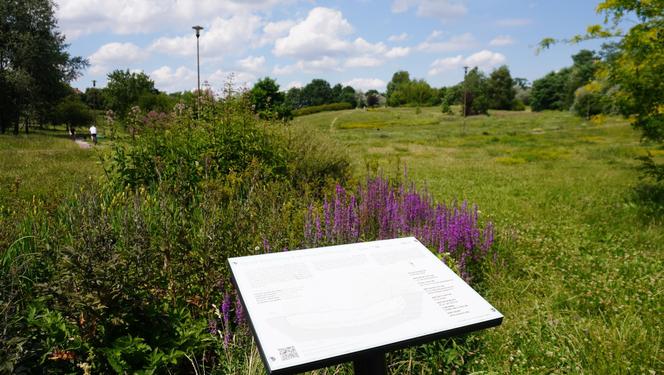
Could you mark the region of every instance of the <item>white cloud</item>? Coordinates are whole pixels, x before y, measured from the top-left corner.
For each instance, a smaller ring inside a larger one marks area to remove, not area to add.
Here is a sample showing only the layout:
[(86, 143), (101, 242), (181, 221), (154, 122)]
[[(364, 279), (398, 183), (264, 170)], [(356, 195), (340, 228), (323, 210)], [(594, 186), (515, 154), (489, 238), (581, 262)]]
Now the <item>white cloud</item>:
[(499, 35), (492, 39), (489, 43), (490, 46), (504, 46), (511, 45), (515, 43), (514, 39), (511, 36), (507, 35)]
[(380, 79), (374, 78), (354, 78), (354, 79), (347, 81), (342, 84), (345, 86), (350, 86), (357, 90), (367, 91), (373, 89), (380, 91), (384, 91), (386, 87), (386, 82)]
[[(195, 90), (197, 83), (197, 71), (183, 66), (179, 67), (175, 70), (168, 66), (162, 66), (149, 74), (154, 81), (157, 88), (163, 91), (170, 92)], [(234, 90), (239, 90), (251, 87), (256, 80), (256, 76), (252, 72), (248, 72), (240, 70), (230, 70), (228, 71), (219, 69), (211, 73), (203, 73), (201, 76), (201, 84), (202, 86), (207, 82), (213, 90), (220, 91), (228, 83), (232, 80)]]
[(385, 53), (386, 58), (398, 58), (407, 56), (410, 52), (412, 50), (408, 47), (394, 47)]
[(254, 74), (242, 71), (227, 71), (219, 69), (209, 75), (207, 79), (213, 88), (222, 89), (228, 84), (232, 84), (233, 90), (245, 90), (252, 87), (257, 78)]
[(429, 75), (437, 75), (443, 72), (460, 68), (464, 66), (469, 66), (471, 69), (475, 67), (485, 70), (506, 63), (506, 58), (503, 54), (486, 50), (482, 50), (465, 58), (461, 55), (436, 60), (430, 65)]
[(133, 43), (122, 43), (114, 42), (103, 45), (95, 52), (88, 57), (91, 64), (90, 72), (94, 74), (102, 74), (110, 70), (118, 68), (127, 68), (129, 64), (131, 64), (142, 61), (148, 58), (149, 54)]
[(317, 73), (331, 71), (341, 71), (340, 65), (338, 60), (324, 55), (322, 58), (310, 60), (298, 60), (295, 64), (283, 66), (275, 66), (273, 70), (273, 74), (278, 75), (289, 75), (296, 72), (313, 73)]
[(391, 8), (394, 13), (400, 13), (408, 11), (412, 7), (416, 7), (416, 14), (421, 17), (428, 17), (437, 18), (442, 21), (446, 21), (452, 19), (463, 16), (467, 13), (467, 9), (462, 1), (442, 0), (394, 0)]
[(293, 2), (295, 0), (253, 0), (249, 1), (229, 0), (184, 0), (170, 1), (148, 0), (118, 0), (114, 1), (100, 0), (56, 0), (57, 5), (56, 14), (61, 29), (70, 39), (82, 35), (96, 32), (107, 31), (118, 34), (129, 34), (178, 29), (189, 30), (193, 23), (209, 23), (216, 15), (225, 14), (248, 14), (252, 12), (268, 11), (277, 6)]
[(274, 74), (291, 74), (299, 70), (306, 72), (318, 72), (334, 70), (340, 70), (341, 66), (349, 68), (381, 66), (388, 59), (403, 57), (410, 53), (410, 49), (406, 47), (396, 47), (390, 48), (382, 42), (372, 43), (360, 37), (350, 40), (349, 35), (353, 32), (353, 28), (340, 11), (322, 7), (316, 7), (310, 11), (305, 19), (293, 25), (286, 36), (276, 39), (273, 53), (278, 57), (290, 57), (298, 60), (293, 65), (277, 66), (273, 69)]
[(393, 42), (400, 42), (404, 41), (408, 39), (408, 34), (404, 32), (405, 33), (403, 33), (396, 35), (392, 35), (388, 37), (388, 41)]
[(273, 52), (278, 57), (286, 56), (307, 59), (315, 58), (317, 56), (335, 56), (343, 54), (348, 47), (348, 42), (343, 40), (343, 36), (350, 34), (354, 30), (349, 22), (345, 19), (340, 11), (328, 8), (320, 7), (316, 7), (309, 12), (307, 18), (291, 27), (287, 36), (276, 40)]
[(435, 75), (439, 74), (444, 71), (452, 70), (462, 66), (465, 64), (463, 55), (456, 55), (458, 56), (440, 59), (436, 59), (431, 65), (429, 72), (428, 71), (429, 75)]
[(496, 25), (500, 26), (501, 27), (520, 27), (529, 25), (533, 23), (534, 22), (530, 19), (524, 18), (512, 18), (508, 19), (501, 19), (497, 21), (496, 20)]
[(304, 87), (304, 84), (300, 81), (290, 81), (286, 86), (286, 90), (288, 90), (292, 88), (300, 88)]
[(273, 43), (278, 39), (283, 37), (287, 35), (290, 30), (295, 24), (295, 22), (290, 20), (282, 20), (284, 21), (272, 22), (268, 22), (263, 28), (263, 34), (259, 43), (257, 43), (261, 46)]
[(157, 88), (163, 91), (169, 92), (182, 91), (188, 91), (196, 89), (197, 83), (197, 72), (191, 69), (181, 66), (174, 70), (168, 66), (162, 66), (149, 74), (154, 81)]
[[(200, 47), (200, 52), (202, 56), (220, 59), (224, 55), (240, 53), (256, 42), (257, 36), (257, 30), (259, 30), (262, 22), (259, 16), (245, 14), (239, 14), (227, 19), (218, 17), (211, 21), (210, 26), (203, 30), (199, 39)], [(193, 33), (175, 37), (163, 37), (159, 38), (152, 43), (150, 47), (151, 51), (174, 55), (191, 56), (196, 54), (196, 37)]]
[(380, 59), (374, 57), (364, 56), (358, 57), (352, 57), (347, 59), (344, 65), (349, 68), (368, 67), (376, 67), (382, 65), (384, 61)]
[(261, 72), (265, 64), (266, 60), (264, 56), (255, 57), (249, 56), (245, 58), (237, 61), (238, 66), (244, 70), (252, 72)]
[(503, 54), (486, 50), (482, 50), (466, 58), (466, 63), (471, 67), (478, 67), (484, 69), (490, 68), (506, 63), (506, 58)]
[(420, 43), (417, 47), (418, 50), (424, 52), (448, 52), (459, 51), (474, 48), (477, 44), (475, 37), (470, 33), (465, 33), (458, 35), (451, 36), (449, 39), (442, 41), (437, 40), (442, 34), (442, 32), (435, 30), (424, 42)]

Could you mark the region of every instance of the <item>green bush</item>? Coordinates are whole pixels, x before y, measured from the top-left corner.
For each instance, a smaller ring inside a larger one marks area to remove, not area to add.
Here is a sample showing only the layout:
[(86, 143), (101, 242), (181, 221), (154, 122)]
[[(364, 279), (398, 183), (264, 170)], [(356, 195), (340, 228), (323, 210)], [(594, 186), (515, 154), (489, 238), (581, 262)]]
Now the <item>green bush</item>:
[(350, 103), (345, 102), (341, 103), (336, 103), (305, 107), (303, 108), (297, 109), (292, 112), (293, 116), (300, 116), (312, 114), (327, 111), (332, 111), (352, 109), (354, 107)]
[(270, 180), (287, 180), (298, 186), (313, 184), (322, 186), (321, 182), (328, 179), (345, 180), (350, 170), (350, 164), (345, 156), (328, 150), (324, 145), (325, 141), (317, 137), (299, 136), (290, 129), (284, 129), (282, 124), (258, 119), (250, 110), (244, 98), (240, 97), (219, 102), (212, 111), (220, 113), (208, 121), (194, 121), (185, 116), (165, 117), (159, 126), (144, 127), (132, 143), (116, 144), (108, 165), (109, 174), (116, 189), (122, 189), (127, 186), (132, 188), (161, 186), (182, 197), (188, 197), (198, 189), (203, 182), (226, 178), (234, 173), (241, 173), (250, 167), (258, 178)]
[(603, 104), (602, 102), (604, 95), (597, 90), (593, 90), (591, 86), (587, 85), (576, 90), (573, 104), (571, 110), (578, 116), (583, 117), (588, 119), (593, 116), (602, 113), (603, 109)]
[(512, 105), (512, 110), (517, 111), (524, 111), (526, 110), (526, 106), (522, 101), (517, 99), (516, 101), (515, 99)]
[(95, 113), (89, 108), (76, 96), (70, 96), (57, 105), (55, 112), (53, 115), (53, 122), (60, 124), (66, 124), (69, 128), (88, 127), (95, 121)]

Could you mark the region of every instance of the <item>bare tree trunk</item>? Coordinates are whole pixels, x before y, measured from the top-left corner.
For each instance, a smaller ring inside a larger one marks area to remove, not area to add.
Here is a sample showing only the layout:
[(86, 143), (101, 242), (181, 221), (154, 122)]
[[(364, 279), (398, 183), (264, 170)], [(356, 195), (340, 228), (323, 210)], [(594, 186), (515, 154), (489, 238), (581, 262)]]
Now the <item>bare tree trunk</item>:
[(26, 135), (29, 134), (29, 118), (30, 120), (29, 114), (26, 114), (24, 121), (25, 133)]

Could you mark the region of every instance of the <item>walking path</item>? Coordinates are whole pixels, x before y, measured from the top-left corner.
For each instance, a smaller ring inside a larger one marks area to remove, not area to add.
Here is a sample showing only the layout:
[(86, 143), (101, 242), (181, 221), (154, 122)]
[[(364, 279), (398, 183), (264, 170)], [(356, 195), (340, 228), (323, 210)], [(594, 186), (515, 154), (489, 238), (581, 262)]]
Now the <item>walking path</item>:
[(79, 147), (83, 149), (87, 149), (92, 147), (92, 145), (82, 140), (78, 139), (75, 140), (75, 141), (79, 146)]

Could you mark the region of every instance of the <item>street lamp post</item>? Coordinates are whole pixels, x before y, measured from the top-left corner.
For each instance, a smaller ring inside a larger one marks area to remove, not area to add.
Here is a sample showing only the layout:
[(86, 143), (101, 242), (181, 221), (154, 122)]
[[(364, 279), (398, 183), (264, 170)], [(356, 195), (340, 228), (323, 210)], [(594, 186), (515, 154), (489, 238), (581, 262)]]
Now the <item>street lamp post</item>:
[(199, 46), (199, 42), (200, 32), (204, 28), (198, 25), (197, 25), (192, 27), (193, 30), (195, 30), (196, 34), (195, 33), (197, 40), (197, 118), (199, 118), (200, 108), (200, 63)]
[(466, 80), (468, 68), (468, 66), (464, 66), (464, 87), (463, 114), (463, 133), (465, 136), (466, 132), (466, 125), (467, 107), (466, 109), (467, 103), (467, 87)]

